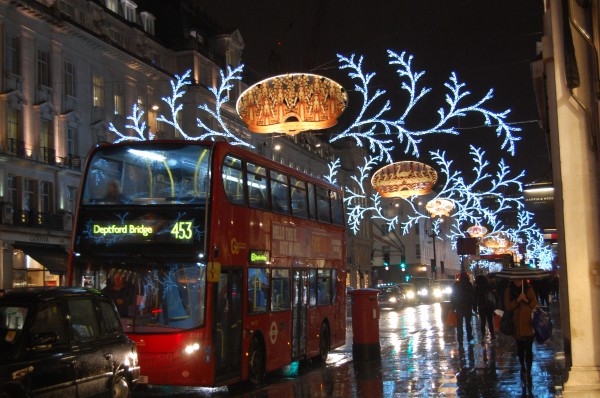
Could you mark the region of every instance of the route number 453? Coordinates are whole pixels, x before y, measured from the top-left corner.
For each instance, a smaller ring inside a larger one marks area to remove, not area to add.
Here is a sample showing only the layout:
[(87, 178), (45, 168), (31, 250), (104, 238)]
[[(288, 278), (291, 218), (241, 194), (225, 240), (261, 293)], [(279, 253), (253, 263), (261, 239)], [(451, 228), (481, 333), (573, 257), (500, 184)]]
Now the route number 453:
[(182, 240), (188, 240), (192, 238), (192, 221), (180, 221), (175, 223), (171, 231), (171, 233), (175, 239)]

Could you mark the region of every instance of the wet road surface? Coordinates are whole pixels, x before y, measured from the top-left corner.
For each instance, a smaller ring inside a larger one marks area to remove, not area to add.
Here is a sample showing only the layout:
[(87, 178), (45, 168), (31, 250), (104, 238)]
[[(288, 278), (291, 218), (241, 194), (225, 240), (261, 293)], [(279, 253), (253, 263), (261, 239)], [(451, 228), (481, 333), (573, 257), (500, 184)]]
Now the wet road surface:
[(457, 344), (455, 328), (445, 328), (442, 319), (443, 308), (441, 304), (421, 305), (398, 310), (382, 308), (379, 323), (380, 330), (381, 360), (367, 361), (354, 361), (352, 357), (352, 321), (350, 308), (348, 313), (347, 342), (344, 346), (332, 351), (326, 364), (307, 363), (296, 363), (280, 371), (269, 374), (264, 386), (254, 387), (244, 383), (222, 388), (208, 389), (185, 389), (165, 387), (135, 390), (134, 397), (151, 397), (160, 396), (183, 397), (270, 397), (278, 398), (298, 397), (363, 397), (367, 398), (392, 397), (561, 397), (564, 369), (564, 357), (562, 347), (562, 336), (559, 322), (558, 305), (554, 302), (551, 306), (551, 313), (554, 325), (554, 336), (544, 344), (534, 343), (534, 360), (531, 384), (521, 382), (515, 344), (512, 337), (500, 336), (494, 341), (480, 339), (478, 324), (473, 316), (474, 344)]

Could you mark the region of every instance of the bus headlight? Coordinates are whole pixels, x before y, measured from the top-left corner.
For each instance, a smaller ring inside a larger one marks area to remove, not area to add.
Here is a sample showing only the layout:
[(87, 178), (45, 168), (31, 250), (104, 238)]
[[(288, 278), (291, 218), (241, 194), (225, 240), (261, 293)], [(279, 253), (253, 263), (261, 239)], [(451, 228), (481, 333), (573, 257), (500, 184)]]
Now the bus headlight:
[(184, 349), (184, 352), (188, 354), (191, 354), (199, 350), (200, 348), (200, 344), (198, 343), (188, 344)]
[(441, 297), (442, 295), (442, 291), (440, 289), (436, 289), (433, 291), (433, 295), (437, 298)]

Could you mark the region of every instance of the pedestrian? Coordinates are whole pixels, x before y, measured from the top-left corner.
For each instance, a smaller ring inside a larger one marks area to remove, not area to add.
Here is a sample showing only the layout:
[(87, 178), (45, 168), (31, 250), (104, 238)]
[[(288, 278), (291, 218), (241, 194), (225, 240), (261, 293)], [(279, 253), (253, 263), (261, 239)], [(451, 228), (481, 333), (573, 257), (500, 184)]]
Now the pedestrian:
[(494, 311), (497, 307), (497, 298), (486, 276), (484, 275), (478, 275), (475, 280), (475, 300), (480, 322), (481, 341), (483, 345), (484, 343), (486, 335), (486, 324), (488, 329), (491, 341), (495, 340), (494, 325), (493, 321), (494, 319)]
[(112, 278), (102, 291), (113, 300), (121, 317), (126, 318), (133, 316), (133, 297), (131, 288), (126, 282), (126, 275), (124, 271), (118, 270), (112, 270)]
[(532, 287), (526, 280), (520, 279), (514, 279), (505, 291), (504, 301), (505, 305), (505, 310), (512, 311), (515, 328), (513, 336), (517, 346), (519, 360), (521, 367), (521, 379), (531, 384), (531, 371), (533, 360), (533, 352), (532, 347), (534, 339), (534, 332), (532, 324), (532, 312), (537, 305), (536, 296)]
[(457, 339), (460, 346), (463, 342), (463, 320), (466, 331), (468, 344), (474, 344), (472, 328), (472, 312), (475, 305), (474, 298), (474, 290), (468, 275), (465, 271), (460, 274), (459, 280), (454, 284), (451, 299), (451, 303), (456, 313), (457, 319)]

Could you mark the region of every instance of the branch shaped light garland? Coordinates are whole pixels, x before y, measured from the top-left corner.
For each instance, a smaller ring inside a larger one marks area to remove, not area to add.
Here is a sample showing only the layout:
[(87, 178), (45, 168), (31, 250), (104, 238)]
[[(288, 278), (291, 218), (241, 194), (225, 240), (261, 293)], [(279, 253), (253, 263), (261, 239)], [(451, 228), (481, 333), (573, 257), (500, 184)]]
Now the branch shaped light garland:
[[(379, 89), (372, 93), (369, 89), (369, 84), (376, 73), (364, 73), (362, 64), (363, 57), (356, 58), (354, 54), (349, 57), (338, 55), (341, 70), (348, 69), (350, 78), (356, 81), (354, 89), (362, 95), (362, 106), (355, 120), (343, 131), (332, 136), (329, 142), (334, 142), (343, 138), (352, 138), (360, 148), (367, 143), (369, 149), (378, 159), (390, 163), (394, 162), (392, 154), (394, 140), (387, 138), (394, 135), (400, 145), (406, 141), (404, 152), (419, 157), (419, 146), (422, 136), (432, 134), (444, 134), (459, 135), (456, 127), (447, 125), (452, 119), (472, 113), (481, 114), (484, 118), (484, 125), (491, 127), (495, 121), (497, 136), (505, 138), (500, 148), (507, 150), (510, 154), (515, 155), (515, 142), (521, 139), (514, 134), (522, 130), (505, 122), (510, 110), (495, 112), (487, 109), (482, 106), (493, 98), (493, 89), (489, 90), (484, 97), (469, 105), (461, 105), (472, 94), (465, 90), (466, 84), (460, 83), (454, 71), (444, 85), (449, 91), (445, 97), (448, 109), (441, 107), (437, 111), (439, 119), (432, 127), (420, 130), (410, 130), (405, 127), (405, 119), (418, 102), (430, 92), (430, 88), (418, 88), (418, 82), (425, 73), (412, 71), (412, 57), (403, 52), (399, 55), (389, 50), (390, 65), (400, 65), (397, 74), (402, 80), (401, 88), (409, 94), (408, 104), (399, 119), (389, 120), (383, 116), (392, 110), (391, 102), (386, 100), (381, 108), (375, 106), (377, 100), (382, 99), (387, 91)], [(380, 136), (386, 137), (380, 140)]]
[[(243, 70), (243, 64), (234, 69), (228, 66), (225, 73), (220, 70), (221, 82), (217, 88), (209, 87), (208, 89), (215, 96), (214, 109), (205, 104), (198, 105), (198, 109), (209, 114), (218, 124), (220, 130), (212, 129), (199, 118), (196, 119), (197, 126), (205, 132), (195, 136), (183, 130), (178, 121), (178, 115), (184, 107), (180, 101), (186, 93), (185, 87), (191, 85), (190, 77), (191, 69), (180, 75), (175, 74), (175, 79), (171, 81), (172, 96), (164, 97), (160, 99), (168, 105), (170, 112), (169, 119), (162, 114), (156, 120), (171, 126), (186, 140), (200, 140), (222, 138), (227, 140), (230, 144), (255, 148), (251, 144), (243, 140), (231, 130), (223, 118), (221, 111), (222, 106), (229, 101), (228, 91), (234, 88), (233, 83), (237, 80), (241, 80), (241, 74)], [(111, 122), (108, 129), (117, 136), (114, 142), (151, 140), (155, 137), (152, 131), (148, 130), (148, 138), (146, 138), (147, 124), (142, 119), (144, 112), (139, 109), (138, 104), (133, 104), (132, 115), (127, 117), (133, 123), (125, 125), (125, 128), (133, 131), (133, 135), (122, 133)]]

